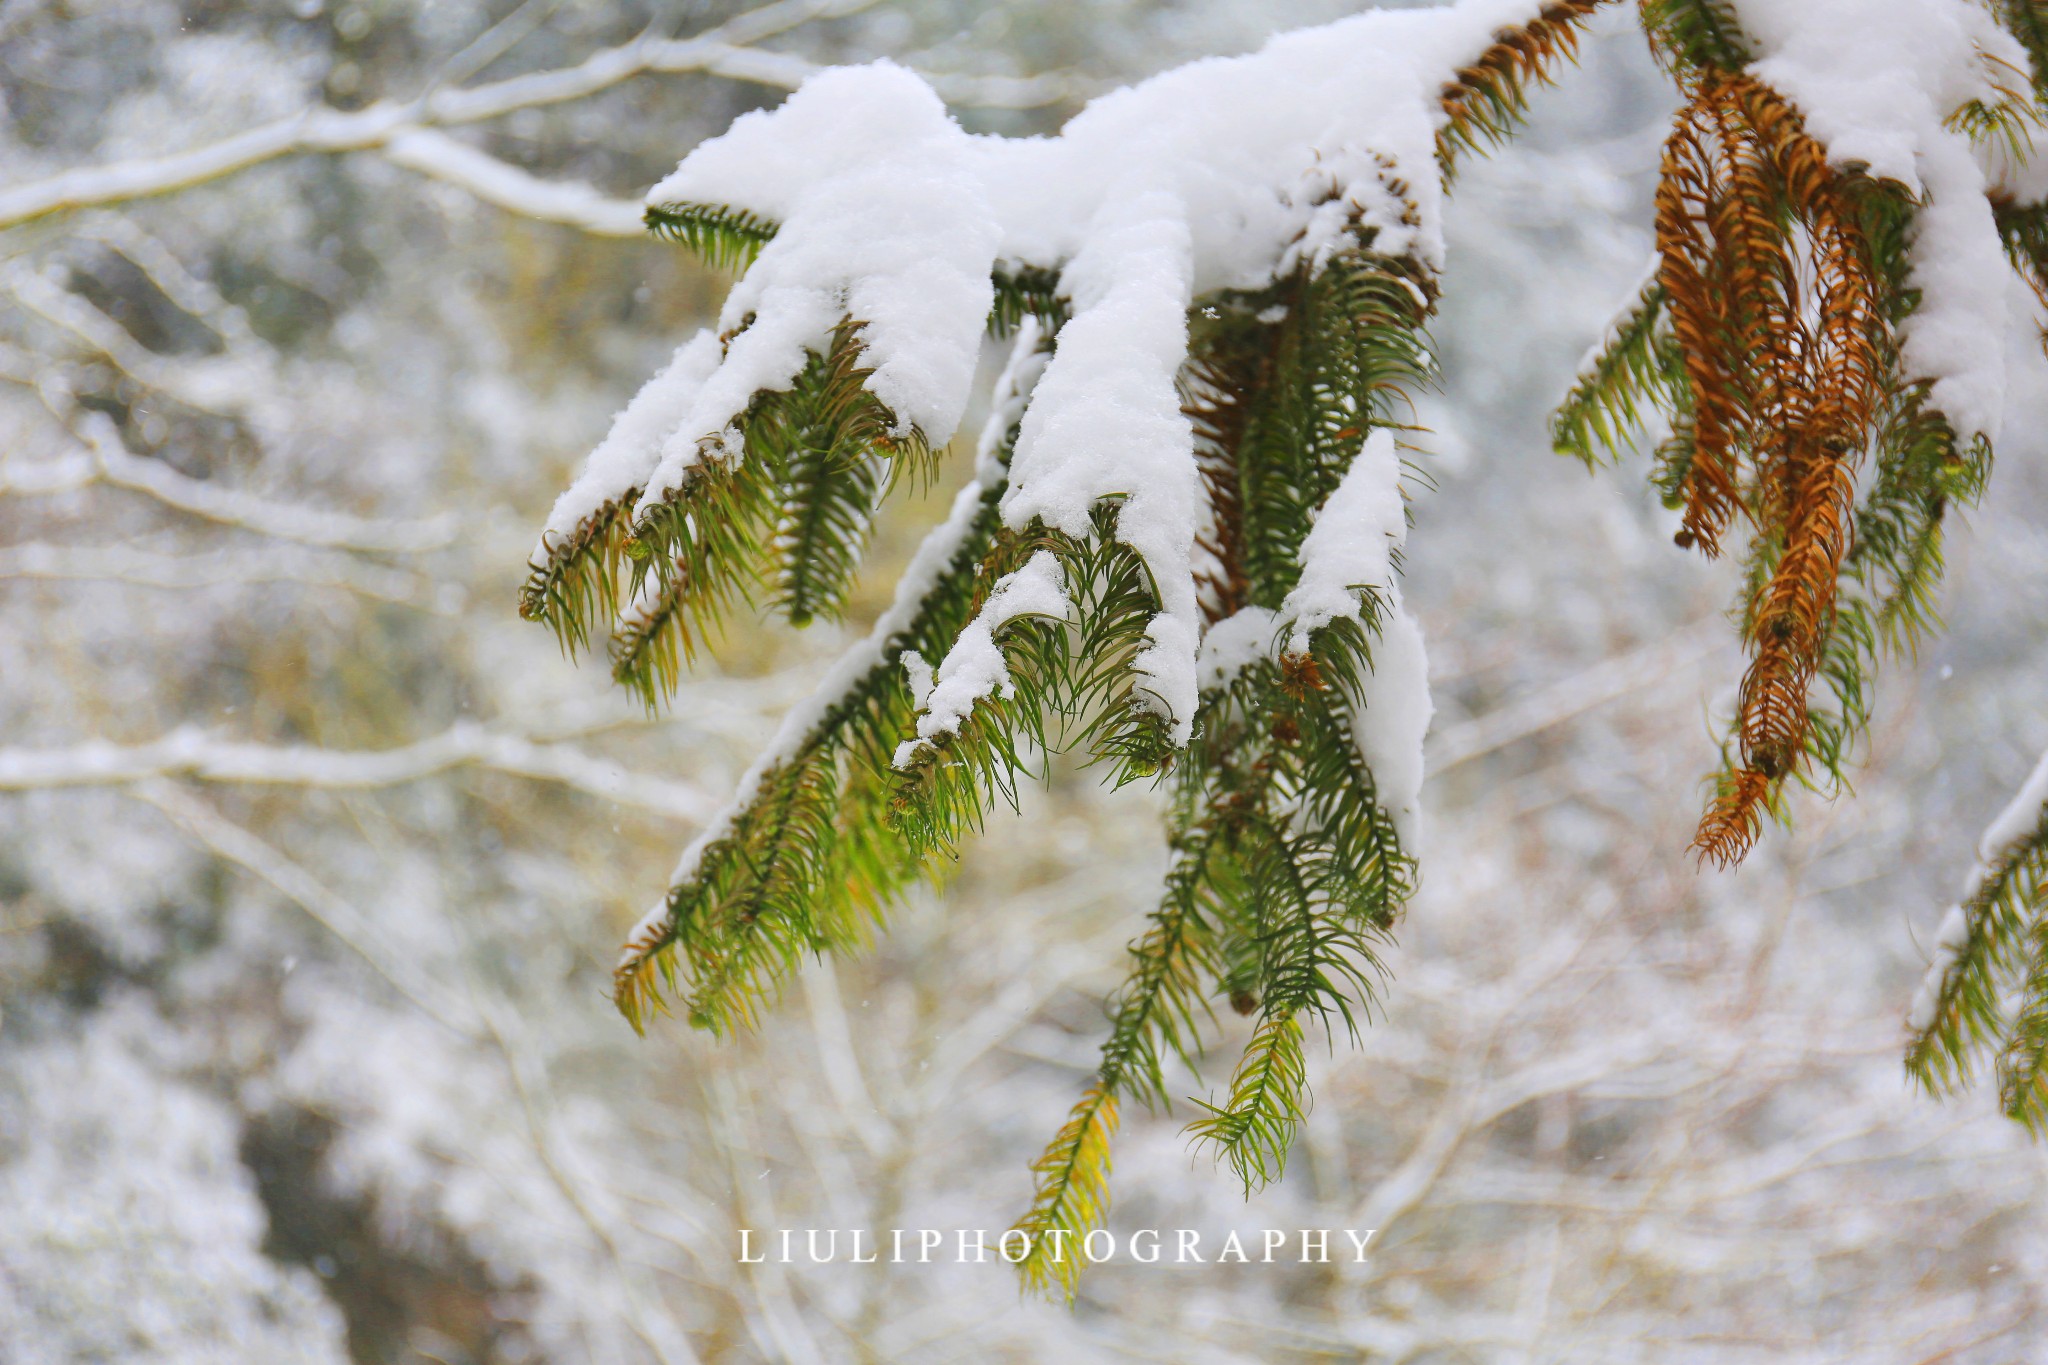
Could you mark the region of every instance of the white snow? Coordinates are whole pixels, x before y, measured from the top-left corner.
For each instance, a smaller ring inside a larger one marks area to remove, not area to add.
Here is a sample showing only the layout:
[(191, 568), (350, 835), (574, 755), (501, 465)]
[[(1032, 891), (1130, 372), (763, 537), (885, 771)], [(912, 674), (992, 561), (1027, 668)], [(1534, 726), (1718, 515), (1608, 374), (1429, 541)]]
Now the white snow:
[(1362, 591), (1385, 597), (1395, 584), (1395, 556), (1405, 542), (1407, 527), (1405, 505), (1400, 488), (1401, 462), (1392, 432), (1380, 428), (1367, 436), (1348, 470), (1317, 516), (1300, 547), (1301, 574), (1279, 613), (1290, 624), (1289, 653), (1307, 653), (1313, 632), (1338, 619), (1360, 620)]
[(1979, 860), (1987, 866), (1998, 862), (2010, 846), (2033, 832), (2043, 818), (2044, 808), (2048, 808), (2048, 753), (2044, 753), (2020, 790), (1988, 827), (1979, 843)]
[(1197, 699), (1194, 671), (1199, 615), (1192, 559), (1201, 486), (1193, 455), (1193, 428), (1181, 407), (1175, 378), (1187, 348), (1186, 311), (1192, 299), (1190, 241), (1181, 203), (1157, 192), (1105, 211), (1105, 220), (1062, 276), (1075, 309), (1022, 423), (1002, 512), (1007, 525), (1022, 529), (1035, 517), (1077, 539), (1091, 534), (1090, 511), (1103, 498), (1120, 498), (1115, 534), (1143, 558), (1162, 606), (1133, 665), (1145, 679), (1138, 693), (1171, 721), (1174, 745), (1186, 744)]
[(1040, 550), (1021, 568), (1000, 579), (974, 620), (966, 627), (931, 677), (916, 724), (916, 737), (899, 744), (892, 761), (899, 770), (911, 767), (921, 750), (957, 731), (977, 702), (992, 695), (1005, 700), (1014, 695), (1014, 688), (996, 632), (1024, 616), (1063, 620), (1071, 610), (1058, 560), (1050, 551)]
[(605, 438), (588, 457), (583, 470), (552, 507), (535, 554), (536, 563), (545, 561), (550, 543), (572, 535), (600, 507), (644, 486), (657, 461), (662, 441), (680, 423), (703, 384), (719, 363), (720, 350), (715, 334), (703, 328), (675, 351), (670, 361), (616, 416)]
[(1214, 692), (1227, 688), (1244, 669), (1255, 662), (1272, 657), (1281, 617), (1269, 609), (1256, 606), (1247, 606), (1211, 626), (1204, 636), (1198, 653), (1197, 676), (1202, 692)]
[(1393, 820), (1405, 851), (1416, 854), (1422, 837), (1420, 796), (1424, 773), (1423, 745), (1433, 708), (1428, 687), (1427, 660), (1420, 628), (1403, 604), (1395, 563), (1408, 532), (1405, 505), (1400, 486), (1401, 460), (1391, 431), (1373, 430), (1318, 515), (1300, 548), (1301, 575), (1278, 615), (1288, 632), (1287, 652), (1307, 653), (1315, 631), (1338, 619), (1362, 620), (1365, 593), (1375, 598), (1376, 638), (1370, 650), (1371, 674), (1353, 708), (1353, 733), (1376, 784), (1379, 802)]
[(1837, 165), (1863, 164), (1873, 176), (1899, 182), (1923, 201), (1910, 253), (1913, 286), (1923, 291), (1920, 308), (1904, 323), (1903, 359), (1909, 372), (1933, 381), (1931, 398), (1961, 437), (1998, 436), (2005, 386), (2003, 347), (2006, 262), (1985, 193), (1987, 179), (1967, 136), (1944, 125), (1948, 117), (1971, 100), (2001, 103), (1999, 87), (2029, 69), (2027, 55), (1980, 4), (1962, 0), (1736, 0), (1736, 12), (1763, 52), (1750, 71), (1797, 105), (1808, 129)]
[(928, 85), (911, 71), (886, 61), (819, 72), (774, 112), (743, 115), (726, 134), (700, 145), (648, 195), (655, 205), (698, 204), (745, 208), (775, 220), (781, 227), (725, 301), (719, 327), (733, 336), (722, 363), (675, 425), (642, 505), (661, 500), (698, 456), (701, 440), (730, 426), (757, 390), (786, 388), (843, 317), (860, 321), (868, 388), (896, 415), (899, 435), (915, 425), (935, 445), (950, 439), (964, 412), (993, 291), (990, 280), (1000, 232), (973, 171), (969, 140)]
[(1420, 795), (1425, 774), (1423, 745), (1434, 708), (1428, 685), (1428, 663), (1420, 626), (1406, 610), (1397, 583), (1389, 583), (1379, 631), (1371, 651), (1372, 670), (1361, 705), (1353, 709), (1353, 734), (1373, 775), (1379, 804), (1391, 818), (1405, 853), (1420, 857), (1425, 832)]

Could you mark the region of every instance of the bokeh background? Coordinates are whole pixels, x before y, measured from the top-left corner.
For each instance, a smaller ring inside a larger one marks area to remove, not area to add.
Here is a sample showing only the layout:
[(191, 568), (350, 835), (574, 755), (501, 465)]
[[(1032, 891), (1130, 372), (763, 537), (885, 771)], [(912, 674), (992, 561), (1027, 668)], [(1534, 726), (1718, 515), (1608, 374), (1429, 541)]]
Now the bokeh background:
[[(1677, 551), (1639, 463), (1595, 476), (1548, 452), (1543, 416), (1648, 259), (1650, 183), (1670, 98), (1624, 13), (1613, 13), (1517, 143), (1459, 174), (1438, 391), (1418, 399), (1434, 488), (1416, 500), (1407, 592), (1429, 635), (1435, 700), (1425, 873), (1364, 1034), (1316, 1059), (1315, 1107), (1283, 1181), (1249, 1199), (1179, 1135), (1191, 1108), (1125, 1118), (1112, 1228), (1378, 1228), (1368, 1264), (1096, 1267), (1071, 1310), (1024, 1299), (1002, 1265), (738, 1265), (736, 1228), (1004, 1228), (1029, 1203), (1028, 1167), (1093, 1066), (1102, 1006), (1164, 862), (1150, 793), (1106, 794), (1069, 764), (972, 844), (944, 892), (917, 896), (866, 960), (816, 965), (751, 1037), (722, 1045), (666, 1020), (637, 1040), (605, 999), (617, 941), (662, 888), (675, 853), (835, 650), (867, 622), (946, 489), (892, 509), (845, 627), (736, 623), (662, 716), (649, 717), (512, 609), (539, 518), (617, 407), (717, 302), (726, 279), (634, 233), (630, 202), (693, 145), (822, 63), (888, 56), (930, 73), (972, 129), (1048, 132), (1093, 92), (1356, 6), (1135, 0), (640, 5), (497, 0), (5, 0), (0, 11), (0, 1361), (215, 1362), (831, 1361), (2008, 1362), (2048, 1360), (2048, 1165), (1981, 1093), (1935, 1102), (1908, 1089), (1898, 1062), (1904, 1008), (1976, 837), (2048, 743), (2048, 395), (2031, 302), (2013, 299), (2015, 392), (1989, 498), (1953, 519), (1945, 634), (1891, 669), (1853, 798), (1808, 800), (1739, 874), (1699, 873), (1684, 850), (1740, 663), (1725, 616), (1733, 574)], [(1224, 1010), (1218, 1056), (1234, 1056), (1242, 1023)]]

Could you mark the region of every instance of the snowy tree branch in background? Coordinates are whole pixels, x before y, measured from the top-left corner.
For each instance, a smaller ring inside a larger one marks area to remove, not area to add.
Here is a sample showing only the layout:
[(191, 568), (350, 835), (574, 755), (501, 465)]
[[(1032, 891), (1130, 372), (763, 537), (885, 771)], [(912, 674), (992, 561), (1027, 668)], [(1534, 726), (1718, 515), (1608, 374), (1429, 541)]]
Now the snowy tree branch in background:
[(260, 877), (366, 962), (374, 972), (427, 1017), (461, 1037), (476, 1038), (482, 1034), (479, 1022), (448, 1011), (444, 993), (400, 951), (379, 942), (367, 916), (275, 847), (174, 784), (147, 777), (133, 786), (132, 795), (162, 812), (171, 821), (214, 854)]
[(98, 483), (144, 494), (171, 508), (227, 526), (302, 545), (370, 553), (419, 553), (445, 547), (454, 540), (460, 519), (450, 513), (413, 521), (362, 518), (322, 508), (278, 502), (187, 476), (159, 460), (138, 458), (125, 450), (111, 422), (99, 413), (86, 413), (79, 418), (79, 434), (86, 447), (55, 458), (0, 461), (0, 495), (33, 496), (69, 493)]
[(447, 617), (459, 611), (468, 598), (463, 589), (408, 570), (396, 569), (346, 556), (304, 552), (220, 550), (183, 555), (150, 553), (124, 545), (62, 545), (24, 543), (0, 547), (0, 579), (99, 580), (170, 590), (271, 583), (288, 583), (341, 589), (371, 599), (414, 607)]
[(99, 742), (65, 747), (0, 749), (0, 789), (17, 791), (61, 787), (119, 785), (176, 775), (204, 782), (291, 786), (312, 789), (359, 789), (398, 785), (458, 767), (478, 767), (560, 784), (626, 806), (693, 823), (703, 823), (717, 808), (711, 798), (687, 784), (632, 772), (564, 743), (540, 743), (465, 723), (435, 737), (395, 749), (356, 752), (318, 747), (257, 745), (217, 739), (194, 730), (181, 730), (151, 744), (128, 746)]
[[(63, 172), (47, 179), (0, 189), (0, 229), (25, 224), (55, 213), (116, 204), (185, 190), (281, 157), (379, 151), (395, 163), (459, 184), (502, 208), (608, 235), (625, 235), (608, 211), (617, 205), (582, 184), (550, 185), (442, 136), (432, 137), (434, 130), (488, 121), (517, 112), (583, 99), (642, 74), (699, 74), (792, 90), (819, 69), (800, 57), (757, 49), (755, 44), (816, 20), (839, 17), (870, 8), (876, 0), (781, 0), (749, 11), (693, 39), (667, 39), (650, 32), (630, 43), (597, 53), (571, 68), (526, 74), (470, 88), (436, 89), (408, 103), (384, 103), (347, 114), (322, 106), (189, 151)], [(1031, 108), (1071, 98), (1085, 89), (1064, 76), (1020, 78), (939, 75), (932, 78), (949, 102), (963, 106)]]

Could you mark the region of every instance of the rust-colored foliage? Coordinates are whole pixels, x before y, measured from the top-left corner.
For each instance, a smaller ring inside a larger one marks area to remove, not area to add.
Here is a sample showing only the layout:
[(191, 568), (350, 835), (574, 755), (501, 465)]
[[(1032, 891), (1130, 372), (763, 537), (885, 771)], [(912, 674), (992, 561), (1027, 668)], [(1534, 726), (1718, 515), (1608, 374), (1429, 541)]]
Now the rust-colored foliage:
[(1704, 857), (1731, 864), (1748, 852), (1779, 782), (1806, 763), (1807, 701), (1834, 624), (1837, 580), (1852, 532), (1855, 464), (1873, 435), (1886, 339), (1871, 254), (1858, 228), (1850, 178), (1833, 169), (1788, 102), (1749, 76), (1707, 69), (1687, 79), (1687, 99), (1666, 145), (1655, 210), (1660, 274), (1686, 376), (1694, 445), (1683, 482), (1684, 521), (1679, 540), (1713, 557), (1739, 516), (1750, 522), (1754, 585), (1746, 616), (1750, 658), (1738, 709), (1738, 753), (1698, 831), (1694, 846)]
[(1450, 121), (1439, 135), (1439, 144), (1447, 155), (1460, 148), (1478, 149), (1505, 136), (1525, 109), (1528, 84), (1551, 81), (1559, 64), (1575, 59), (1582, 22), (1610, 0), (1558, 0), (1545, 6), (1530, 24), (1497, 30), (1492, 44), (1474, 63), (1459, 70), (1440, 92), (1441, 105)]

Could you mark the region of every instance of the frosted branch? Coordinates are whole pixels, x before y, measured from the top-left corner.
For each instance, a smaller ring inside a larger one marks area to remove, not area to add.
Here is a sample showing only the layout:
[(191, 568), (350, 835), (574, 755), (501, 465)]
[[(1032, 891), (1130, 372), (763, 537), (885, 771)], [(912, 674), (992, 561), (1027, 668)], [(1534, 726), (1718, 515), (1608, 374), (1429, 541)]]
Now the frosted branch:
[(277, 746), (218, 739), (185, 727), (155, 742), (131, 746), (98, 741), (56, 748), (0, 748), (0, 790), (21, 791), (65, 787), (124, 785), (163, 777), (182, 777), (200, 781), (347, 790), (395, 786), (461, 767), (476, 767), (557, 783), (619, 804), (698, 824), (715, 812), (718, 803), (691, 785), (630, 771), (568, 745), (540, 743), (464, 722), (433, 738), (387, 750), (351, 751), (305, 746)]
[(134, 456), (125, 450), (110, 419), (95, 412), (81, 417), (79, 434), (88, 447), (53, 460), (0, 462), (0, 494), (54, 495), (100, 483), (143, 493), (173, 508), (215, 522), (304, 545), (376, 553), (415, 553), (444, 547), (453, 541), (459, 521), (451, 514), (413, 520), (379, 520), (279, 502), (184, 475), (160, 461)]
[(419, 608), (440, 615), (454, 615), (466, 601), (466, 593), (457, 585), (438, 585), (424, 575), (342, 555), (277, 550), (219, 551), (186, 555), (153, 553), (124, 545), (60, 545), (29, 543), (0, 548), (0, 579), (31, 579), (61, 581), (101, 581), (168, 590), (281, 583), (340, 589), (375, 600)]
[[(755, 9), (692, 39), (665, 39), (649, 34), (561, 69), (524, 75), (465, 89), (438, 90), (412, 103), (382, 102), (351, 113), (318, 106), (211, 144), (163, 156), (132, 159), (72, 170), (0, 191), (0, 229), (68, 210), (107, 205), (181, 191), (284, 156), (380, 150), (406, 165), (394, 147), (424, 130), (475, 123), (515, 112), (586, 98), (642, 74), (703, 74), (781, 89), (794, 89), (820, 68), (803, 58), (750, 46), (815, 20), (839, 17), (870, 7), (874, 0), (787, 0)], [(1000, 108), (1036, 107), (1084, 94), (1086, 87), (1061, 75), (1021, 78), (937, 74), (929, 78), (942, 97), (955, 105)], [(554, 186), (513, 171), (547, 193), (516, 194), (509, 202), (477, 190), (488, 201), (523, 213), (525, 202), (554, 203), (553, 196), (597, 195), (583, 186)], [(552, 221), (585, 222), (540, 214)]]
[(1719, 620), (1698, 623), (1659, 643), (1603, 661), (1485, 715), (1443, 728), (1430, 738), (1427, 769), (1432, 777), (1542, 732), (1617, 699), (1675, 677), (1727, 647)]
[(244, 359), (231, 353), (195, 359), (173, 359), (158, 355), (139, 344), (120, 323), (77, 294), (57, 284), (49, 275), (16, 261), (0, 271), (0, 283), (27, 310), (84, 343), (137, 382), (194, 409), (229, 417), (248, 417), (254, 409), (261, 384)]
[(639, 237), (645, 234), (639, 202), (611, 198), (580, 182), (549, 182), (437, 131), (416, 128), (393, 139), (383, 151), (387, 161), (460, 187), (486, 203), (524, 217), (571, 226), (600, 236)]
[(446, 996), (412, 967), (404, 954), (382, 944), (365, 914), (269, 843), (170, 782), (153, 781), (140, 784), (131, 794), (158, 809), (178, 827), (216, 855), (251, 872), (285, 896), (360, 957), (391, 986), (429, 1017), (452, 1031), (474, 1040), (482, 1035), (476, 1022), (452, 1015), (438, 1002)]

